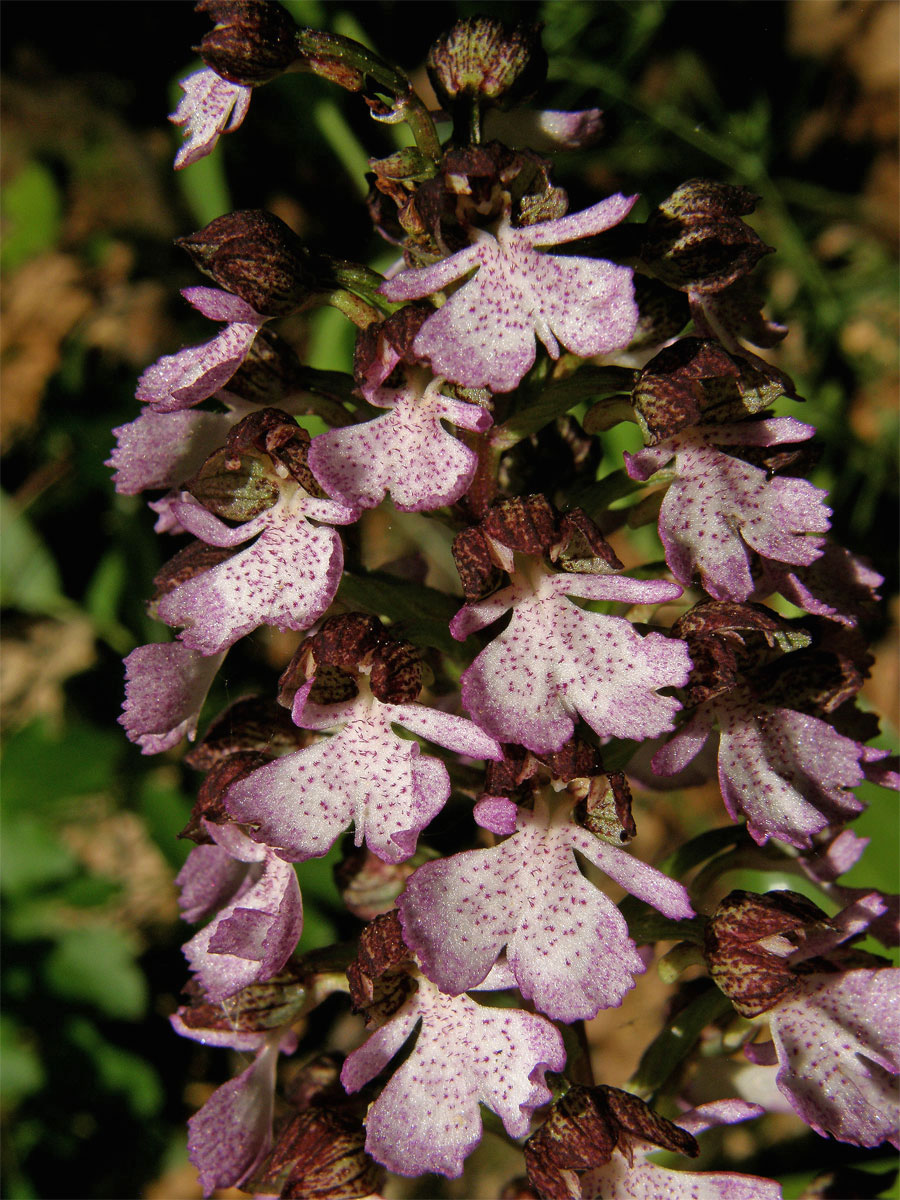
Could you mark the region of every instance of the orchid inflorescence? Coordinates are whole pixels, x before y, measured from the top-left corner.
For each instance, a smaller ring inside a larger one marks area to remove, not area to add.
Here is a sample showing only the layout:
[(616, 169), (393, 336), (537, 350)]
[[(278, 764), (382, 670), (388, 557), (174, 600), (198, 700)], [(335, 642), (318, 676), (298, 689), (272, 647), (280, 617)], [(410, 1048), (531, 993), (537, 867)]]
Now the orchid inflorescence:
[[(159, 533), (190, 537), (158, 575), (152, 613), (179, 635), (129, 654), (123, 727), (146, 755), (195, 739), (206, 696), (231, 646), (263, 626), (299, 635), (273, 697), (242, 698), (214, 720), (187, 760), (205, 775), (186, 835), (196, 843), (178, 879), (183, 916), (200, 927), (186, 945), (190, 1000), (171, 1020), (181, 1035), (253, 1056), (190, 1120), (189, 1150), (206, 1194), (235, 1184), (259, 1196), (359, 1198), (381, 1193), (387, 1174), (458, 1176), (482, 1137), (482, 1105), (492, 1132), (523, 1148), (522, 1173), (503, 1194), (524, 1197), (777, 1197), (781, 1187), (757, 1175), (669, 1170), (645, 1158), (654, 1147), (694, 1157), (702, 1130), (791, 1109), (818, 1134), (863, 1147), (897, 1142), (898, 971), (851, 943), (867, 935), (897, 945), (897, 898), (840, 883), (866, 844), (847, 827), (864, 806), (851, 790), (865, 778), (890, 786), (897, 779), (856, 699), (869, 665), (863, 633), (881, 578), (830, 538), (825, 494), (803, 477), (814, 428), (771, 407), (798, 398), (791, 380), (760, 355), (786, 332), (763, 316), (748, 277), (769, 249), (744, 220), (756, 199), (739, 185), (692, 179), (637, 221), (636, 196), (614, 195), (572, 214), (544, 156), (517, 143), (515, 114), (548, 145), (575, 148), (600, 135), (599, 111), (537, 114), (524, 108), (547, 67), (536, 28), (465, 19), (432, 46), (427, 67), (441, 110), (429, 111), (402, 73), (350, 39), (297, 27), (281, 5), (261, 0), (202, 0), (214, 23), (173, 120), (185, 128), (176, 168), (198, 161), (245, 118), (254, 89), (287, 71), (313, 72), (363, 97), (377, 121), (408, 124), (414, 144), (371, 164), (369, 213), (398, 256), (387, 276), (311, 249), (267, 211), (232, 212), (179, 242), (216, 286), (186, 288), (186, 301), (221, 328), (208, 342), (160, 359), (140, 377), (141, 416), (119, 429), (111, 462), (120, 493), (153, 492)], [(621, 1004), (664, 942), (666, 979), (698, 965), (627, 1091), (595, 1083), (581, 1024)], [(633, 855), (632, 784), (663, 791), (717, 775), (724, 806), (721, 827), (672, 850), (665, 872)], [(270, 323), (323, 304), (335, 307), (358, 328), (352, 375), (307, 368)], [(305, 864), (335, 848), (353, 941), (300, 954)], [(365, 569), (366, 512), (428, 514), (430, 549)], [(832, 915), (794, 891), (727, 893), (719, 881), (735, 865), (782, 870), (818, 889)], [(304, 1039), (310, 1011), (348, 992), (359, 1033), (321, 1054)], [(625, 419), (638, 425), (644, 445), (598, 481), (603, 433)], [(628, 520), (658, 521), (661, 561), (623, 567)], [(456, 562), (461, 600), (443, 589), (430, 550)], [(603, 889), (607, 877), (628, 895), (618, 906)], [(279, 1056), (299, 1053), (280, 1088)], [(706, 1078), (715, 1045), (728, 1068)]]

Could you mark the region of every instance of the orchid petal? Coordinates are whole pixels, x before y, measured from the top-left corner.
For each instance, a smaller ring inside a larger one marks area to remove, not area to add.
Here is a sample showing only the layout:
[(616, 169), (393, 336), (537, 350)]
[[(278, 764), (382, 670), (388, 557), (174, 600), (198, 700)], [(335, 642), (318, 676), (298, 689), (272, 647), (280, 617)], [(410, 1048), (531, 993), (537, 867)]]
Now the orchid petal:
[(241, 126), (249, 106), (251, 89), (225, 80), (210, 69), (204, 68), (179, 83), (184, 95), (170, 119), (174, 124), (185, 126), (185, 142), (177, 153), (174, 164), (176, 169), (181, 169), (208, 155), (214, 148), (222, 132), (229, 132)]
[(348, 1057), (340, 1076), (347, 1092), (355, 1093), (388, 1063), (420, 1017), (423, 1022), (414, 1049), (368, 1110), (366, 1149), (379, 1162), (398, 1174), (412, 1177), (429, 1171), (453, 1178), (461, 1175), (464, 1159), (481, 1139), (480, 1102), (498, 1114), (511, 1138), (527, 1134), (533, 1110), (552, 1098), (543, 1078), (545, 1070), (562, 1071), (566, 1056), (559, 1032), (543, 1018), (520, 1010), (484, 1008), (466, 996), (446, 997), (426, 979), (420, 979), (417, 990), (387, 1024)]

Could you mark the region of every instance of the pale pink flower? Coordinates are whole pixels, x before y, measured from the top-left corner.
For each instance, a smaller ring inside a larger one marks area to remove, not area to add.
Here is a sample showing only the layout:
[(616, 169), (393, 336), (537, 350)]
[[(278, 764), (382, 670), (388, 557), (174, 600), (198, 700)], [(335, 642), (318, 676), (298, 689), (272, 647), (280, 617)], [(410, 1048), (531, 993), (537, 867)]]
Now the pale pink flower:
[(241, 125), (249, 108), (251, 89), (225, 80), (209, 68), (203, 68), (182, 81), (179, 86), (185, 92), (175, 112), (169, 118), (174, 124), (185, 126), (185, 141), (175, 157), (175, 168), (180, 169), (206, 156), (214, 149), (221, 133), (233, 131)]
[(435, 314), (427, 319), (413, 342), (413, 351), (430, 362), (434, 372), (466, 387), (488, 387), (496, 393), (514, 389), (536, 360), (535, 337), (539, 338), (552, 358), (558, 358), (563, 347), (585, 358), (628, 346), (636, 329), (638, 314), (634, 298), (631, 269), (604, 260), (547, 254), (541, 249), (597, 234), (623, 221), (637, 198), (615, 195), (582, 212), (516, 229), (504, 217), (495, 234), (477, 229), (472, 245), (432, 266), (401, 272), (379, 289), (392, 301), (418, 299), (442, 291), (477, 267), (477, 273), (453, 293)]

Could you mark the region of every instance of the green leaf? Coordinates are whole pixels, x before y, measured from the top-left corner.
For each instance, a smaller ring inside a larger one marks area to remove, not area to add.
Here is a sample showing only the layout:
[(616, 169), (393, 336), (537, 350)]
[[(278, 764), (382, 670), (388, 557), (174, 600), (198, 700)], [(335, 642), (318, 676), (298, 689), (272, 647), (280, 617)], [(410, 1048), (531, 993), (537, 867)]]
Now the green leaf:
[(5, 185), (0, 206), (5, 229), (0, 257), (0, 266), (5, 271), (12, 271), (29, 259), (55, 246), (59, 238), (62, 218), (62, 202), (56, 182), (50, 170), (39, 162), (31, 161), (22, 168), (10, 183)]
[(101, 1087), (107, 1092), (122, 1094), (134, 1115), (147, 1119), (160, 1112), (164, 1099), (164, 1093), (158, 1074), (146, 1060), (107, 1041), (91, 1022), (85, 1018), (77, 1018), (67, 1023), (66, 1032), (70, 1040), (90, 1058), (97, 1074)]
[(2, 1062), (2, 1072), (0, 1076), (0, 1102), (5, 1110), (15, 1106), (28, 1096), (40, 1090), (44, 1082), (44, 1074), (38, 1050), (29, 1037), (29, 1032), (8, 1014), (0, 1014), (0, 1058)]
[(4, 493), (0, 493), (0, 604), (29, 613), (55, 614), (71, 605), (63, 595), (61, 581), (54, 559), (28, 519), (13, 499)]
[(897, 891), (897, 847), (900, 842), (900, 809), (895, 796), (876, 784), (864, 783), (853, 790), (868, 807), (852, 824), (853, 832), (862, 837), (868, 837), (870, 841), (859, 862), (839, 880), (842, 885), (871, 888), (890, 893)]
[[(854, 1195), (862, 1195), (876, 1197), (880, 1200), (900, 1200), (900, 1177), (898, 1177), (896, 1155), (871, 1161), (860, 1160), (852, 1163), (852, 1170), (863, 1172), (871, 1176), (881, 1176), (881, 1179), (870, 1179), (864, 1192), (854, 1191)], [(823, 1194), (818, 1191), (813, 1192), (813, 1184), (823, 1173), (823, 1167), (818, 1167), (813, 1170), (777, 1176), (778, 1180), (782, 1187), (784, 1200), (803, 1200), (812, 1194)], [(832, 1191), (824, 1194), (836, 1194)]]
[(325, 6), (318, 0), (283, 0), (283, 5), (291, 15), (298, 25), (319, 28), (327, 27), (327, 18)]
[(615, 501), (643, 490), (646, 485), (630, 478), (623, 467), (611, 472), (599, 480), (579, 490), (573, 492), (570, 498), (573, 504), (577, 504), (595, 520)]
[(729, 825), (703, 832), (685, 843), (663, 861), (660, 868), (664, 874), (676, 879), (682, 879), (687, 872), (704, 862), (733, 847), (749, 842), (749, 837), (742, 826)]
[(15, 894), (5, 919), (6, 933), (10, 938), (22, 942), (50, 939), (54, 940), (71, 927), (73, 920), (73, 909), (96, 909), (106, 904), (121, 891), (121, 885), (116, 881), (82, 872), (64, 880), (53, 880), (40, 891), (33, 886), (26, 892)]
[(591, 435), (600, 434), (608, 431), (620, 423), (627, 421), (632, 423), (636, 423), (636, 414), (631, 396), (614, 394), (599, 401), (592, 406), (585, 415), (583, 426), (585, 432)]
[(528, 401), (491, 435), (492, 444), (501, 449), (508, 449), (527, 436), (536, 432), (587, 398), (615, 393), (632, 388), (635, 372), (626, 368), (588, 366), (580, 368), (572, 374), (545, 387), (535, 399)]
[(715, 985), (711, 985), (698, 996), (660, 1033), (643, 1054), (637, 1071), (631, 1081), (632, 1086), (644, 1094), (653, 1094), (660, 1090), (693, 1048), (704, 1028), (719, 1018), (733, 1011), (731, 1003)]
[[(0, 838), (0, 892), (7, 897), (22, 897), (36, 890), (72, 877), (79, 868), (71, 852), (58, 840), (53, 831), (35, 817), (4, 813)], [(13, 933), (12, 928), (8, 925), (9, 932)]]
[(106, 904), (115, 897), (121, 894), (123, 886), (119, 881), (101, 875), (83, 874), (67, 882), (58, 894), (59, 902), (78, 908), (97, 908)]
[(339, 311), (331, 307), (321, 307), (310, 312), (306, 319), (308, 341), (305, 360), (308, 365), (320, 370), (342, 371), (352, 359), (356, 329)]
[(133, 645), (133, 636), (120, 622), (119, 615), (126, 593), (133, 585), (125, 555), (121, 548), (112, 548), (102, 556), (92, 576), (84, 595), (84, 606), (98, 630), (118, 653), (127, 654)]
[(311, 117), (325, 141), (345, 171), (346, 182), (355, 190), (360, 199), (365, 199), (368, 188), (365, 179), (366, 173), (370, 171), (368, 155), (339, 106), (332, 98), (318, 100), (313, 106)]
[(147, 1003), (147, 987), (145, 977), (135, 963), (135, 947), (124, 933), (110, 925), (68, 930), (50, 953), (44, 966), (45, 983), (59, 998), (91, 1005), (107, 1016), (127, 1020), (138, 1020), (145, 1014)]
[(175, 836), (188, 823), (193, 803), (179, 790), (168, 783), (168, 772), (165, 768), (158, 772), (151, 772), (142, 779), (139, 799), (141, 815), (148, 832), (171, 866), (177, 870), (183, 865), (192, 847), (192, 843), (185, 839), (180, 840)]
[(338, 940), (337, 919), (345, 912), (343, 901), (334, 879), (334, 867), (342, 858), (340, 839), (324, 857), (306, 861), (298, 867), (298, 878), (304, 902), (304, 926), (297, 952), (302, 953), (328, 945)]
[(58, 810), (74, 797), (109, 790), (123, 753), (123, 740), (115, 729), (108, 730), (87, 724), (75, 723), (62, 735), (52, 734), (42, 721), (35, 721), (15, 733), (5, 745), (3, 755), (3, 805), (6, 812), (18, 810), (31, 814), (36, 809)]
[(618, 906), (627, 920), (630, 936), (638, 944), (662, 941), (688, 941), (698, 945), (703, 945), (706, 919), (701, 916), (678, 921), (666, 917), (655, 910), (632, 897), (628, 897)]

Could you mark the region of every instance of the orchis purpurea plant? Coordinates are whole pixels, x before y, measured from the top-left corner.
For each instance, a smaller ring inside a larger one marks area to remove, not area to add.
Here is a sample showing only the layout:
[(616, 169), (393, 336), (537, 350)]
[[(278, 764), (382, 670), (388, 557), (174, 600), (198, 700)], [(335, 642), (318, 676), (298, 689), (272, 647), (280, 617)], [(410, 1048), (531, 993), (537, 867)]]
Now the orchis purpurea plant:
[[(614, 194), (574, 212), (546, 157), (520, 143), (516, 122), (571, 150), (600, 132), (598, 111), (535, 115), (525, 107), (547, 67), (536, 28), (465, 19), (430, 47), (426, 64), (440, 109), (431, 112), (402, 72), (348, 38), (297, 27), (277, 2), (202, 0), (214, 23), (173, 120), (185, 128), (176, 168), (198, 161), (243, 121), (254, 90), (285, 71), (312, 72), (361, 97), (377, 121), (408, 126), (410, 145), (371, 163), (369, 212), (395, 258), (385, 275), (341, 257), (341, 242), (313, 249), (270, 212), (235, 211), (179, 242), (214, 286), (186, 288), (186, 301), (219, 326), (210, 340), (158, 360), (139, 379), (140, 416), (119, 430), (111, 462), (120, 492), (156, 491), (157, 530), (178, 547), (158, 577), (152, 613), (178, 635), (129, 654), (123, 727), (147, 755), (195, 739), (206, 697), (231, 646), (266, 625), (290, 637), (272, 694), (242, 698), (215, 719), (187, 757), (205, 775), (186, 835), (196, 843), (179, 877), (191, 981), (173, 1024), (179, 1034), (244, 1054), (243, 1065), (189, 1121), (189, 1150), (206, 1194), (234, 1185), (258, 1196), (340, 1198), (401, 1194), (393, 1177), (456, 1179), (482, 1139), (502, 1139), (522, 1155), (505, 1197), (780, 1197), (780, 1185), (729, 1162), (671, 1170), (644, 1158), (657, 1147), (694, 1158), (704, 1130), (788, 1111), (819, 1136), (862, 1148), (898, 1143), (896, 1078), (900, 1065), (900, 974), (861, 937), (897, 944), (897, 898), (840, 883), (864, 847), (847, 825), (864, 807), (852, 789), (866, 778), (890, 786), (897, 778), (856, 699), (869, 665), (864, 633), (880, 577), (830, 537), (826, 495), (805, 478), (813, 426), (772, 411), (799, 399), (791, 380), (762, 356), (785, 332), (763, 317), (748, 278), (769, 249), (745, 221), (756, 199), (740, 185), (693, 178), (667, 197)], [(616, 1011), (656, 957), (674, 996), (626, 1091), (603, 1082), (603, 1061), (592, 1061), (584, 1024)], [(662, 869), (627, 849), (637, 832), (631, 787), (649, 789), (663, 814), (683, 779), (717, 781), (722, 799), (711, 828), (667, 849)], [(305, 366), (277, 321), (328, 304), (358, 331), (345, 373)], [(333, 862), (346, 907), (344, 942), (299, 951), (306, 872), (321, 858)], [(399, 522), (411, 512), (431, 530), (414, 553), (386, 562), (370, 544), (375, 508)], [(816, 893), (728, 891), (736, 867), (789, 874)], [(620, 421), (636, 424), (644, 444), (598, 480), (598, 449)], [(639, 557), (629, 530), (658, 521), (658, 552)]]

